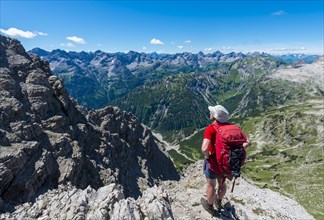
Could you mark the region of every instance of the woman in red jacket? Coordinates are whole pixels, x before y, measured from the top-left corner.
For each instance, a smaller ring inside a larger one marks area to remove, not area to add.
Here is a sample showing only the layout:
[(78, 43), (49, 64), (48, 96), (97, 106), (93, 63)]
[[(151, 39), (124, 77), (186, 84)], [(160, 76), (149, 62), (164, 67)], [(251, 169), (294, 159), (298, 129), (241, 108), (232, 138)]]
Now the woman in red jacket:
[[(229, 115), (228, 111), (224, 107), (220, 105), (210, 106), (208, 108), (210, 112), (210, 120), (213, 122), (205, 129), (204, 137), (201, 148), (203, 154), (205, 158), (204, 163), (203, 170), (207, 180), (207, 201), (205, 198), (201, 198), (201, 202), (206, 211), (207, 211), (213, 215), (216, 214), (214, 208), (213, 203), (218, 213), (221, 209), (221, 202), (223, 198), (226, 193), (226, 185), (225, 181), (224, 174), (220, 172), (216, 158), (216, 154), (214, 148), (215, 143), (216, 139), (216, 135), (215, 124), (221, 125), (228, 122)], [(247, 138), (247, 142), (243, 144), (244, 149), (251, 143)], [(217, 193), (215, 189), (216, 183), (216, 179), (218, 184)]]

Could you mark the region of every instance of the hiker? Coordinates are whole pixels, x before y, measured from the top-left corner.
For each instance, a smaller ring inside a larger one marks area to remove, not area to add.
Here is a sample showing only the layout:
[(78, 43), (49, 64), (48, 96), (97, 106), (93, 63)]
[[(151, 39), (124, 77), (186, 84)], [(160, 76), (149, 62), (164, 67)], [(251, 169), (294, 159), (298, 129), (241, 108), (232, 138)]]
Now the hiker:
[[(222, 168), (220, 164), (217, 160), (218, 156), (216, 156), (217, 148), (216, 139), (217, 128), (224, 125), (232, 125), (226, 122), (229, 117), (229, 113), (224, 107), (220, 105), (210, 106), (208, 108), (210, 112), (210, 120), (213, 122), (206, 128), (201, 148), (201, 149), (205, 159), (204, 161), (203, 170), (207, 180), (207, 201), (205, 198), (201, 198), (201, 202), (206, 211), (213, 215), (215, 214), (214, 207), (215, 204), (216, 211), (220, 212), (222, 207), (221, 204), (222, 200), (226, 193), (226, 186), (225, 179), (227, 178), (232, 179), (232, 175), (222, 171)], [(250, 142), (243, 132), (240, 130), (244, 138), (241, 145), (245, 149), (250, 143)], [(216, 183), (217, 179), (217, 193), (215, 189)], [(221, 138), (218, 135), (217, 138)], [(245, 160), (245, 154), (244, 157)]]

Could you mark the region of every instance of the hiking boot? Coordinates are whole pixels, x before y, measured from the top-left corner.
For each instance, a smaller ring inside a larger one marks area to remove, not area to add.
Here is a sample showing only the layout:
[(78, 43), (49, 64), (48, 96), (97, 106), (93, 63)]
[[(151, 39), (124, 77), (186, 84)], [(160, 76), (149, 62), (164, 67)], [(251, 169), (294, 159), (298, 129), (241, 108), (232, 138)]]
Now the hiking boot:
[(221, 200), (220, 199), (216, 197), (214, 201), (214, 205), (217, 211), (220, 212), (222, 208), (223, 208), (221, 204)]
[(201, 198), (201, 203), (204, 209), (212, 215), (216, 214), (215, 213), (215, 211), (212, 204), (209, 204), (207, 200), (203, 198)]

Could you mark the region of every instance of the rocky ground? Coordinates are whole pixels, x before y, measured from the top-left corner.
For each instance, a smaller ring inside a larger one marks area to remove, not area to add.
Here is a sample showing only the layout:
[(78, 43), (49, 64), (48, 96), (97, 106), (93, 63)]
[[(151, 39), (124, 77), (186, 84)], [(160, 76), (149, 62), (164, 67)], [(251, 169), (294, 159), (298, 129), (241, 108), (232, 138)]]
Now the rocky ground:
[(232, 183), (228, 182), (227, 196), (223, 202), (224, 209), (221, 216), (212, 218), (202, 207), (200, 203), (200, 199), (202, 196), (206, 196), (206, 182), (201, 170), (202, 170), (202, 161), (200, 161), (188, 167), (184, 175), (179, 182), (172, 182), (166, 183), (165, 189), (167, 190), (173, 199), (172, 209), (175, 219), (241, 219), (313, 219), (313, 217), (307, 213), (305, 209), (296, 202), (288, 198), (268, 189), (261, 189), (254, 186), (248, 182), (243, 178), (238, 179), (232, 194), (230, 190)]
[(254, 186), (242, 178), (237, 181), (233, 193), (229, 192), (232, 183), (228, 183), (228, 192), (226, 197), (223, 202), (224, 209), (222, 211), (220, 216), (212, 216), (204, 210), (200, 203), (200, 198), (205, 195), (205, 179), (201, 172), (202, 160), (188, 167), (180, 181), (167, 181), (163, 182), (158, 186), (151, 187), (144, 191), (142, 196), (136, 200), (133, 198), (125, 198), (120, 186), (115, 184), (108, 185), (95, 190), (90, 187), (83, 190), (75, 188), (71, 185), (60, 185), (57, 189), (51, 190), (37, 198), (35, 202), (17, 206), (15, 211), (11, 213), (4, 213), (0, 215), (0, 219), (37, 219), (41, 220), (50, 219), (91, 219), (95, 220), (100, 219), (170, 219), (185, 220), (190, 219), (195, 220), (202, 219), (220, 219), (224, 220), (237, 219), (247, 220), (248, 219), (287, 219), (310, 220), (314, 218), (301, 206), (297, 202), (268, 189), (261, 189)]

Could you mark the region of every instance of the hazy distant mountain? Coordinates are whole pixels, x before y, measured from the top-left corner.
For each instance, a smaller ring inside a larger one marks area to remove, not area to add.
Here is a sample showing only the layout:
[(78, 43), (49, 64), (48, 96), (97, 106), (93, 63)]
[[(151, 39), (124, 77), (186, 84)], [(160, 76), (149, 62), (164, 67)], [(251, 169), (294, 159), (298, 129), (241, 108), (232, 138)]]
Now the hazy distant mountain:
[(319, 55), (315, 55), (297, 54), (287, 54), (285, 55), (279, 55), (275, 57), (277, 57), (283, 61), (289, 64), (296, 63), (308, 63), (308, 64), (312, 63), (319, 57), (320, 57)]

